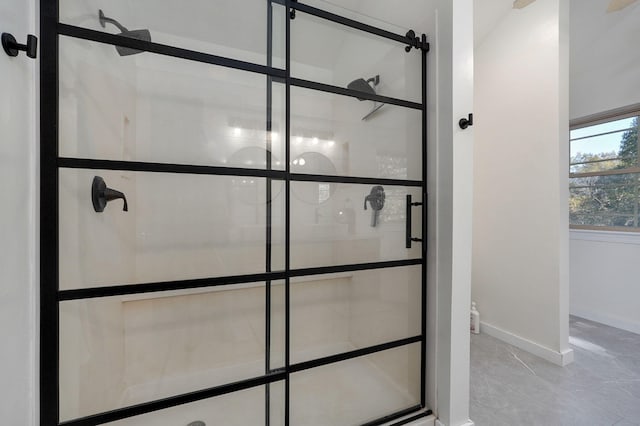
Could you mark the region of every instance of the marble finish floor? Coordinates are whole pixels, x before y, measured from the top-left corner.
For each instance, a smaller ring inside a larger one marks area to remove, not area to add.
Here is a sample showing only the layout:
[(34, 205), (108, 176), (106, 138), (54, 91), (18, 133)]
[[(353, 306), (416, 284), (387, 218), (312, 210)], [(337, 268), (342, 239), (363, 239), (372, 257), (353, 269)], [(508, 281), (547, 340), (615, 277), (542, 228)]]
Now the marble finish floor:
[(570, 326), (570, 344), (574, 351), (575, 361), (564, 369), (485, 334), (472, 335), (471, 348), (471, 389), (470, 416), (477, 426), (526, 425), (562, 426), (569, 425), (591, 426), (610, 425), (622, 426), (640, 425), (640, 335), (621, 330), (572, 316)]

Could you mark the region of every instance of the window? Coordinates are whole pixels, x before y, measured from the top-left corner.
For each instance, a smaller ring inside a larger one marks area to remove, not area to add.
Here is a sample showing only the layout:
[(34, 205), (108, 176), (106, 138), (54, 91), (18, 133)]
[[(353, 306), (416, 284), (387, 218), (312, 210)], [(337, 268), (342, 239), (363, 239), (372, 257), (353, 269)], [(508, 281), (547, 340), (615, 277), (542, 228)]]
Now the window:
[(640, 166), (638, 144), (639, 113), (602, 121), (592, 122), (573, 127), (570, 133), (570, 224), (572, 228), (640, 231)]

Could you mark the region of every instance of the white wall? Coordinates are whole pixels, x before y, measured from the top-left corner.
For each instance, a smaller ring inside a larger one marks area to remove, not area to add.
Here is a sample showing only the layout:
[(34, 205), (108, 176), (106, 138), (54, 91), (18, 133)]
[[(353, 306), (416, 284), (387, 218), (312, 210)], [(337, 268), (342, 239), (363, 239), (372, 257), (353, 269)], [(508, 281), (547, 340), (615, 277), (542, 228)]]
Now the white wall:
[(465, 117), (473, 108), (473, 4), (472, 0), (460, 1), (439, 0), (434, 17), (435, 35), (432, 39), (431, 51), (428, 56), (429, 76), (429, 137), (430, 145), (428, 169), (429, 214), (428, 269), (430, 286), (427, 294), (428, 312), (437, 323), (436, 335), (428, 336), (428, 341), (435, 341), (436, 402), (438, 421), (440, 425), (455, 426), (469, 423), (469, 357), (470, 352), (468, 307), (470, 302), (472, 198), (474, 129), (461, 130), (457, 124), (460, 117)]
[(559, 364), (567, 363), (571, 358), (568, 346), (568, 210), (567, 202), (568, 120), (568, 1), (538, 0), (523, 10), (510, 10), (475, 49), (475, 121), (474, 225), (472, 297), (478, 304), (485, 330)]
[(570, 243), (571, 255), (571, 314), (596, 321), (640, 334), (640, 311), (637, 304), (640, 299), (640, 287), (638, 283), (637, 262), (640, 257), (640, 235), (633, 233), (597, 231), (572, 230)]
[[(3, 424), (20, 425), (34, 425), (37, 417), (35, 406), (37, 389), (36, 376), (36, 277), (37, 271), (36, 250), (36, 129), (34, 125), (36, 112), (35, 81), (37, 62), (20, 53), (19, 57), (11, 58), (0, 49), (0, 73), (5, 83), (0, 100), (0, 323), (2, 346), (0, 352), (0, 416)], [(35, 33), (36, 11), (34, 1), (14, 0), (0, 2), (0, 28), (2, 32), (13, 33), (19, 43), (24, 43), (27, 33)]]
[(570, 114), (571, 120), (635, 104), (640, 102), (640, 84), (638, 84), (638, 72), (640, 68), (640, 52), (637, 48), (637, 30), (640, 19), (640, 4), (634, 4), (618, 12), (605, 13), (606, 4), (599, 2), (579, 0), (571, 0), (571, 29)]

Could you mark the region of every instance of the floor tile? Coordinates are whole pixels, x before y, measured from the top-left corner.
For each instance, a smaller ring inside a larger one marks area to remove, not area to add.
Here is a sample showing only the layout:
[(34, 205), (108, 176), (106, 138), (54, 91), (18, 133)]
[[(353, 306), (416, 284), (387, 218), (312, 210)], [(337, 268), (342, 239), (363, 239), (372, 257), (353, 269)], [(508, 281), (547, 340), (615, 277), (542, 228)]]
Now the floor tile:
[(471, 336), (471, 385), (470, 416), (477, 426), (528, 425), (563, 426), (636, 425), (640, 418), (640, 335), (617, 329), (572, 316), (570, 330), (571, 338), (570, 345), (574, 349), (575, 361), (564, 368), (555, 365), (485, 334)]

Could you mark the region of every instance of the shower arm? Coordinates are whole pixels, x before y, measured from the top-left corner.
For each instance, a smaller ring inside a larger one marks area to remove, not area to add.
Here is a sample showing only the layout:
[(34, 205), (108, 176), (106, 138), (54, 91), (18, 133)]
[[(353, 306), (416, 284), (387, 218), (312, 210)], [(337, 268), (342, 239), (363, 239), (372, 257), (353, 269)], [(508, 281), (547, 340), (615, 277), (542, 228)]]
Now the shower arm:
[(112, 24), (118, 28), (122, 33), (130, 31), (116, 20), (105, 16), (102, 10), (99, 10), (99, 20), (102, 27), (104, 28), (106, 23), (108, 23)]
[(380, 76), (378, 75), (375, 76), (365, 81), (368, 83), (373, 83), (373, 85), (374, 87), (378, 85), (380, 81)]

